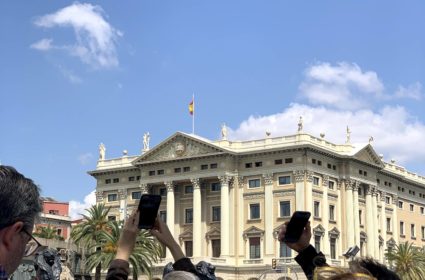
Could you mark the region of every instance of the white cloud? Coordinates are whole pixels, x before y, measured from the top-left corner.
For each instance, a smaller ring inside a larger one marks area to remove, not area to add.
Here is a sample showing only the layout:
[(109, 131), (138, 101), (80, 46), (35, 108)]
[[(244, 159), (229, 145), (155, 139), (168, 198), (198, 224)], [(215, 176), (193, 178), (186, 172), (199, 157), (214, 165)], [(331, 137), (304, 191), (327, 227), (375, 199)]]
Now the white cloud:
[(45, 51), (49, 50), (53, 48), (52, 44), (51, 44), (53, 40), (51, 39), (43, 38), (45, 39), (41, 39), (41, 40), (30, 45), (31, 48), (36, 49), (41, 51)]
[(398, 98), (408, 98), (416, 100), (421, 100), (423, 96), (422, 91), (422, 84), (418, 82), (417, 82), (413, 84), (412, 84), (407, 87), (399, 86), (398, 90), (395, 93), (395, 97)]
[(93, 154), (91, 153), (84, 153), (86, 154), (82, 154), (78, 156), (78, 158), (79, 162), (83, 165), (86, 165), (90, 163), (93, 158)]
[(319, 137), (320, 133), (325, 133), (325, 139), (335, 143), (344, 143), (346, 135), (347, 124), (352, 132), (351, 137), (351, 143), (367, 143), (370, 136), (373, 136), (374, 140), (373, 145), (377, 152), (384, 154), (386, 160), (394, 158), (398, 162), (403, 164), (416, 162), (425, 163), (425, 149), (418, 149), (418, 143), (425, 143), (425, 124), (417, 120), (406, 111), (404, 107), (398, 106), (393, 107), (387, 106), (377, 112), (367, 109), (351, 111), (347, 110), (339, 110), (323, 107), (316, 107), (293, 103), (281, 113), (265, 116), (251, 116), (240, 124), (236, 130), (229, 129), (229, 139), (256, 139), (265, 137), (265, 132), (268, 131), (272, 133), (271, 137), (296, 134), (299, 116), (303, 116), (304, 124), (304, 131), (313, 135)]
[(82, 218), (81, 214), (85, 214), (85, 210), (89, 208), (96, 203), (96, 200), (95, 191), (92, 191), (91, 193), (85, 196), (84, 201), (83, 203), (82, 203), (78, 201), (71, 200), (69, 203), (70, 210), (69, 210), (71, 218), (75, 220), (75, 219), (79, 219)]
[(34, 23), (36, 26), (48, 28), (57, 27), (73, 27), (76, 38), (76, 43), (72, 45), (56, 46), (51, 46), (51, 40), (45, 39), (31, 45), (34, 49), (45, 50), (53, 48), (61, 49), (67, 51), (72, 55), (79, 57), (83, 62), (97, 68), (109, 68), (118, 66), (119, 62), (116, 52), (116, 42), (118, 37), (122, 36), (122, 32), (116, 29), (105, 20), (103, 9), (99, 6), (90, 4), (74, 2), (76, 3), (59, 10), (54, 13), (45, 15), (38, 18)]
[(58, 67), (63, 76), (70, 82), (74, 84), (78, 84), (82, 83), (83, 80), (80, 77), (73, 73), (74, 72), (64, 67), (59, 65)]
[(372, 99), (383, 95), (384, 86), (374, 71), (364, 71), (356, 64), (352, 64), (345, 62), (341, 62), (336, 65), (332, 65), (328, 63), (319, 63), (307, 68), (305, 72), (305, 79), (299, 87), (301, 96), (305, 97), (312, 105), (322, 105), (342, 109), (356, 109), (369, 107), (368, 99)]

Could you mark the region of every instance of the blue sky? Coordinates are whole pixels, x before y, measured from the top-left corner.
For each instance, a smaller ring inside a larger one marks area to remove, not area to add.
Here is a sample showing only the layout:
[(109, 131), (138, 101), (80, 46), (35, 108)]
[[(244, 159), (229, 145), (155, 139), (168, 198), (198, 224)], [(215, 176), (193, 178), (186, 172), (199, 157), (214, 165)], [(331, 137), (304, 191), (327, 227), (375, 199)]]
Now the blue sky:
[(306, 131), (315, 135), (323, 132), (330, 141), (344, 143), (346, 125), (350, 126), (353, 142), (366, 142), (370, 135), (374, 137), (374, 148), (388, 160), (392, 159), (413, 171), (425, 174), (425, 152), (417, 149), (425, 140), (425, 124), (423, 87), (425, 74), (425, 4), (421, 1), (243, 1), (98, 1), (82, 2), (60, 1), (0, 1), (0, 117), (3, 121), (0, 142), (0, 162), (13, 166), (40, 184), (44, 195), (63, 201), (82, 201), (95, 187), (95, 180), (85, 173), (95, 168), (100, 141), (106, 145), (106, 158), (119, 157), (125, 148), (132, 155), (140, 153), (143, 132), (150, 131), (152, 147), (176, 131), (191, 132), (191, 121), (187, 107), (194, 92), (196, 97), (196, 134), (217, 140), (222, 122), (228, 125), (230, 138), (239, 140), (263, 137), (266, 130), (274, 136), (295, 133), (299, 116), (303, 114)]

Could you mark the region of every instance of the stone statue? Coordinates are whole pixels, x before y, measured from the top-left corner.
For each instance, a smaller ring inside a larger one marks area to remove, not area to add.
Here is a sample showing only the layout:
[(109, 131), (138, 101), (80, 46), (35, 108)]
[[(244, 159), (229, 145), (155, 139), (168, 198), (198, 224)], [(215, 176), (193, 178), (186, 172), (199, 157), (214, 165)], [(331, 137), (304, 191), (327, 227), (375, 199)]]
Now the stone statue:
[(147, 134), (146, 132), (143, 136), (143, 150), (144, 152), (149, 150), (150, 135), (148, 131)]
[(105, 155), (106, 149), (104, 144), (102, 143), (100, 143), (99, 148), (99, 160), (105, 160)]
[(347, 124), (346, 131), (346, 143), (350, 143), (351, 139), (351, 131), (348, 126)]
[(298, 132), (302, 132), (303, 130), (303, 120), (302, 116), (300, 116), (298, 124)]
[(227, 140), (227, 128), (225, 123), (222, 124), (221, 132), (222, 140)]
[(35, 258), (35, 263), (37, 266), (37, 275), (39, 280), (60, 280), (60, 275), (62, 271), (60, 261), (60, 257), (58, 253), (55, 249), (51, 248), (47, 248), (40, 252), (36, 253)]
[(373, 136), (370, 136), (369, 139), (369, 144), (371, 144), (374, 140)]

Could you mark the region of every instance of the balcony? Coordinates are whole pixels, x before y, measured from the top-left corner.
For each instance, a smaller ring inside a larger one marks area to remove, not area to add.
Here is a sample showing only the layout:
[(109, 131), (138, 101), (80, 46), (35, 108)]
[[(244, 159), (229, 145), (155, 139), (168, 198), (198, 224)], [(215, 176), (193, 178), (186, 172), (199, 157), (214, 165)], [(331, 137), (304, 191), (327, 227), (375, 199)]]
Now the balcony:
[(247, 259), (242, 261), (244, 262), (242, 263), (247, 264), (263, 264), (263, 259)]

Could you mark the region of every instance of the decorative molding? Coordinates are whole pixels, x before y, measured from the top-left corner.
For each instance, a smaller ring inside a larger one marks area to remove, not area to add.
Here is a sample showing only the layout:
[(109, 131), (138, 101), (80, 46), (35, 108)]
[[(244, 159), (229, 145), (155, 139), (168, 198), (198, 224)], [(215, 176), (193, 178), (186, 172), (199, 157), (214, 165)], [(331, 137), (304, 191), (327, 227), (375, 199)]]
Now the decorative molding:
[(312, 183), (313, 181), (313, 177), (314, 173), (310, 171), (307, 171), (305, 172), (306, 176), (306, 182), (308, 183)]
[(337, 185), (336, 183), (337, 187), (337, 190), (341, 190), (342, 186), (345, 182), (345, 179), (339, 179), (341, 180), (337, 180)]
[(166, 185), (167, 192), (174, 192), (174, 186), (172, 181), (168, 181), (164, 182), (165, 187)]
[(104, 198), (104, 196), (105, 192), (101, 191), (97, 191), (96, 193), (95, 191), (96, 197), (96, 201), (97, 203), (102, 202), (103, 202)]
[(322, 181), (322, 186), (324, 187), (328, 187), (329, 183), (329, 176), (327, 175), (323, 175), (322, 178), (323, 176)]
[(142, 194), (147, 194), (149, 191), (149, 187), (147, 183), (140, 183), (139, 185), (140, 191), (141, 189)]
[(354, 186), (356, 185), (356, 181), (352, 179), (348, 179), (347, 181), (346, 179), (345, 186), (345, 190), (354, 190)]
[(119, 189), (118, 191), (119, 199), (122, 200), (126, 199), (127, 195), (127, 189)]
[(363, 231), (361, 231), (360, 234), (360, 240), (364, 242), (367, 242), (367, 234)]
[(340, 231), (335, 227), (331, 229), (328, 233), (329, 238), (333, 238), (338, 239), (340, 235)]
[(262, 175), (264, 179), (265, 185), (272, 185), (273, 183), (273, 173), (268, 173), (270, 174), (264, 174)]
[(289, 196), (293, 196), (295, 195), (295, 191), (292, 189), (290, 190), (284, 190), (274, 191), (273, 194), (276, 198), (277, 197)]
[(373, 187), (370, 185), (369, 185), (365, 187), (365, 191), (366, 195), (372, 195), (373, 193)]
[(380, 200), (384, 202), (386, 201), (386, 192), (385, 191), (381, 191), (380, 194)]
[(190, 180), (192, 184), (194, 190), (199, 190), (200, 188), (200, 179), (198, 178), (191, 178)]
[(353, 187), (353, 191), (358, 192), (358, 191), (360, 187), (360, 182), (358, 181), (354, 181)]
[(313, 229), (313, 235), (317, 236), (321, 236), (323, 237), (325, 233), (326, 229), (325, 231), (325, 228), (320, 224), (318, 225), (314, 228)]
[(250, 237), (261, 237), (261, 239), (264, 235), (264, 233), (265, 231), (258, 228), (254, 226), (251, 226), (251, 227), (244, 231), (243, 234), (243, 238), (246, 239)]
[(297, 171), (293, 171), (293, 175), (296, 183), (299, 183), (304, 182), (305, 175), (305, 171), (303, 170), (295, 170)]
[(244, 194), (243, 197), (244, 195), (244, 199), (250, 200), (255, 199), (261, 199), (265, 197), (265, 195), (263, 194)]
[(219, 238), (221, 236), (221, 232), (219, 228), (211, 227), (211, 229), (205, 234), (205, 238), (208, 240), (214, 239), (215, 238)]
[(222, 175), (218, 176), (218, 177), (220, 181), (221, 185), (225, 185), (225, 184), (229, 185), (231, 180), (232, 180), (232, 177), (228, 175)]
[(244, 186), (244, 176), (238, 176), (238, 186), (239, 188), (243, 188)]
[(396, 206), (397, 206), (398, 202), (398, 195), (394, 194), (392, 194), (392, 204)]

